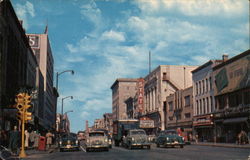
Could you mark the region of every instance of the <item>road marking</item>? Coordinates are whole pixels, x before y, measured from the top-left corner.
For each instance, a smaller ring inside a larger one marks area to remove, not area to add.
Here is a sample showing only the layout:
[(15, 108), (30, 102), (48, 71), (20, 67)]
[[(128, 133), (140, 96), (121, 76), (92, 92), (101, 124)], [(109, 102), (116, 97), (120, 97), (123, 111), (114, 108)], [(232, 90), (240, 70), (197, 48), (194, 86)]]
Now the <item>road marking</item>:
[(86, 150), (81, 146), (79, 147), (83, 150), (82, 151), (86, 152)]

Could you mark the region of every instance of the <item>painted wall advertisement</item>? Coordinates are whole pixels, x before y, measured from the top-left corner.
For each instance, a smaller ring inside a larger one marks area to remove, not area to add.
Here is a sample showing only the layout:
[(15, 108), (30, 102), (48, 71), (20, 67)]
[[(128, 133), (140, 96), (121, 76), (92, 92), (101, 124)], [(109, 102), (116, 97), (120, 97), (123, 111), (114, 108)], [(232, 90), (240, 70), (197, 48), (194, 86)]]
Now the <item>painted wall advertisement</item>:
[(248, 55), (244, 57), (231, 63), (226, 65), (221, 68), (214, 71), (215, 79), (215, 95), (227, 93), (236, 90), (248, 87), (250, 86), (250, 55)]

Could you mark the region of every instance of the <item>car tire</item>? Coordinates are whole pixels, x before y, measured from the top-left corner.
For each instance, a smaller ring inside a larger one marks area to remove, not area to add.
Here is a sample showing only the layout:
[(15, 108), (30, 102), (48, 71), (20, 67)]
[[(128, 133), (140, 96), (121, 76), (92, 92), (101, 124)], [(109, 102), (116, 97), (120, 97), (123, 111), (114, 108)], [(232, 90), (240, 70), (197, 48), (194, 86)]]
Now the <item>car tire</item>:
[(185, 145), (180, 145), (180, 148), (183, 148), (184, 146)]
[(147, 145), (147, 149), (150, 150), (151, 148), (150, 144), (148, 147)]
[(64, 151), (61, 147), (60, 150), (60, 152), (63, 152)]
[(130, 142), (128, 145), (128, 149), (131, 150), (132, 150), (132, 146)]
[(156, 142), (156, 147), (159, 148), (161, 146), (157, 143)]
[(119, 141), (115, 140), (115, 146), (119, 146)]

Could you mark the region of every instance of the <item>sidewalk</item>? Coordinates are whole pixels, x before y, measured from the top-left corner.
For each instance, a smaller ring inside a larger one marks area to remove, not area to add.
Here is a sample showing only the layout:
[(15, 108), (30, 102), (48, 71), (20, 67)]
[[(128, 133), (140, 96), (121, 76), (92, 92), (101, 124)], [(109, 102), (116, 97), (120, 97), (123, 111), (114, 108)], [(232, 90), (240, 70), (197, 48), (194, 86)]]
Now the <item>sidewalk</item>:
[(221, 147), (236, 148), (250, 149), (250, 144), (239, 145), (234, 143), (221, 143), (207, 142), (199, 142), (197, 143), (193, 142), (190, 144), (195, 145), (208, 146)]
[(49, 154), (54, 152), (57, 151), (57, 147), (58, 146), (55, 145), (51, 146), (51, 148), (44, 151), (33, 149), (31, 149), (25, 150), (27, 157), (23, 159), (29, 159), (29, 158), (33, 159), (39, 157), (39, 155)]

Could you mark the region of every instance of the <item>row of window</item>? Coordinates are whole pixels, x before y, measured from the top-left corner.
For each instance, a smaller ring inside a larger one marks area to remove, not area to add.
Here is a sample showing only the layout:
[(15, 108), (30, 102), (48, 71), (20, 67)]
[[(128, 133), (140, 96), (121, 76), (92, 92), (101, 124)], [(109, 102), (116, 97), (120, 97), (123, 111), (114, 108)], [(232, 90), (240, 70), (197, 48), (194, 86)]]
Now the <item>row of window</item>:
[[(181, 114), (177, 114), (179, 115), (173, 116), (169, 116), (168, 119), (169, 121), (173, 121), (174, 119), (175, 116), (175, 119), (177, 120), (181, 120), (182, 117)], [(191, 117), (191, 113), (185, 113), (184, 115), (184, 119), (192, 118)]]
[[(191, 96), (189, 95), (187, 96), (185, 96), (184, 99), (184, 105), (185, 107), (189, 107), (191, 104)], [(170, 101), (169, 103), (168, 101), (169, 111), (173, 111), (174, 107), (173, 105), (173, 101)]]
[(212, 96), (204, 98), (197, 100), (196, 101), (196, 111), (197, 115), (204, 114), (208, 113), (213, 112), (213, 106), (212, 108), (213, 104), (213, 100)]
[(211, 90), (212, 88), (212, 79), (210, 76), (208, 80), (208, 78), (201, 80), (197, 82), (196, 83), (196, 95), (201, 94), (203, 94)]

